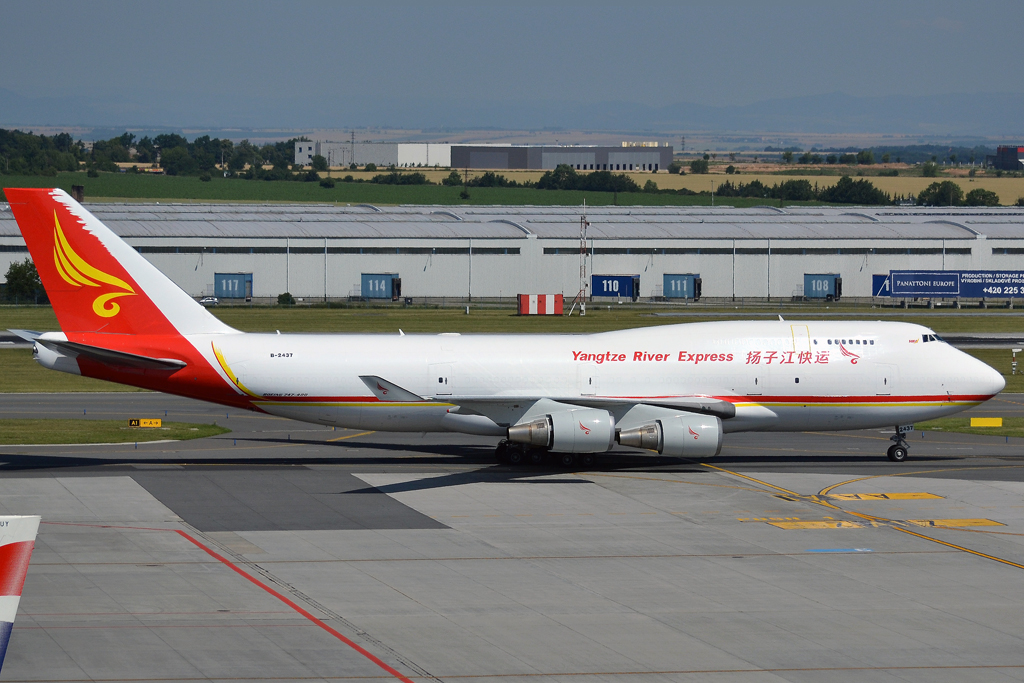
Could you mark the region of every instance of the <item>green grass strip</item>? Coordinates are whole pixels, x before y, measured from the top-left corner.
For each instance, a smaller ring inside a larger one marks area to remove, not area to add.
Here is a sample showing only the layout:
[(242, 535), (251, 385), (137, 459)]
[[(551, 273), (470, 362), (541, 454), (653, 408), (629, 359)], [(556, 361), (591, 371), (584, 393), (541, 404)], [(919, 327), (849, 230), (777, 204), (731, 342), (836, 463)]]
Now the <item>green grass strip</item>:
[(230, 429), (213, 424), (206, 424), (175, 422), (164, 422), (161, 428), (129, 428), (126, 420), (50, 419), (0, 419), (0, 444), (80, 444), (145, 442), (163, 440), (187, 440), (229, 433)]
[[(97, 178), (88, 178), (85, 172), (66, 172), (55, 177), (3, 175), (3, 187), (59, 187), (69, 192), (72, 185), (84, 185), (86, 201), (121, 200), (152, 200), (274, 202), (300, 203), (304, 202), (350, 204), (365, 203), (387, 205), (410, 204), (443, 205), (535, 205), (580, 206), (585, 199), (588, 205), (655, 206), (674, 205), (678, 206), (711, 205), (710, 195), (680, 195), (636, 192), (625, 193), (542, 190), (531, 188), (469, 188), (469, 199), (459, 197), (464, 188), (438, 185), (392, 185), (338, 182), (334, 188), (323, 188), (316, 182), (227, 179), (216, 175), (207, 183), (190, 176), (158, 176), (138, 174), (103, 173)], [(780, 202), (762, 198), (718, 197), (714, 204), (724, 206), (748, 207)], [(818, 202), (786, 202), (786, 204), (818, 204)]]

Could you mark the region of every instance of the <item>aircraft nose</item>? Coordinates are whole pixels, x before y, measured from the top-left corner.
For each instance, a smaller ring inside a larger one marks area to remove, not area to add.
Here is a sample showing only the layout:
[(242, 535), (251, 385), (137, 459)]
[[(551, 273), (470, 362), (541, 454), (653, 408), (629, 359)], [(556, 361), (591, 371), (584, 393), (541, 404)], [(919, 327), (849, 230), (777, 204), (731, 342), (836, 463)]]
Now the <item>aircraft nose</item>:
[(987, 372), (982, 380), (986, 388), (982, 393), (990, 395), (994, 395), (999, 393), (1005, 388), (1006, 384), (1005, 380), (1002, 374), (990, 366), (986, 365)]
[(969, 366), (969, 370), (971, 378), (972, 389), (971, 393), (976, 395), (993, 396), (997, 394), (1004, 389), (1006, 383), (1002, 374), (987, 364), (973, 357), (968, 355), (971, 362)]

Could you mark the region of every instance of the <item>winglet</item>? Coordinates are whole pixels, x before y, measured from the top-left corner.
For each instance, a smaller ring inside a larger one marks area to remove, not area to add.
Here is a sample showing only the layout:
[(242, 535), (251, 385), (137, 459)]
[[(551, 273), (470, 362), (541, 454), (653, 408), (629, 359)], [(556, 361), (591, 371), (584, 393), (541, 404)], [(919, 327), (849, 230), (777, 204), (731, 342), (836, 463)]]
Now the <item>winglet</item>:
[(380, 377), (376, 376), (361, 376), (359, 377), (371, 392), (382, 402), (423, 402), (428, 400)]
[(2, 668), (22, 591), (40, 520), (40, 516), (0, 516), (0, 670)]

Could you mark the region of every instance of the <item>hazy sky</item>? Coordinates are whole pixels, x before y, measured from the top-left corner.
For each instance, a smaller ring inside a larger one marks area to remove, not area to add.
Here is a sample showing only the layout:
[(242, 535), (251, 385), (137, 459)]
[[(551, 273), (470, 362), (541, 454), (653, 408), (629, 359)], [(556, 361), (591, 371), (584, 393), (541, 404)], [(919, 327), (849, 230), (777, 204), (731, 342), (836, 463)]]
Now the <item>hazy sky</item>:
[(7, 112), (0, 101), (0, 123), (20, 107), (47, 102), (54, 118), (82, 117), (53, 123), (102, 123), (97, 118), (126, 123), (221, 126), (370, 125), (390, 117), (429, 125), (509, 111), (583, 110), (610, 105), (655, 107), (681, 102), (718, 106), (747, 105), (765, 100), (839, 92), (859, 96), (916, 96), (981, 93), (1024, 94), (1020, 31), (1024, 24), (1024, 3), (1017, 1), (788, 2), (736, 1), (650, 3), (624, 2), (320, 2), (278, 3), (226, 0), (218, 2), (57, 2), (0, 0), (0, 96), (9, 99)]

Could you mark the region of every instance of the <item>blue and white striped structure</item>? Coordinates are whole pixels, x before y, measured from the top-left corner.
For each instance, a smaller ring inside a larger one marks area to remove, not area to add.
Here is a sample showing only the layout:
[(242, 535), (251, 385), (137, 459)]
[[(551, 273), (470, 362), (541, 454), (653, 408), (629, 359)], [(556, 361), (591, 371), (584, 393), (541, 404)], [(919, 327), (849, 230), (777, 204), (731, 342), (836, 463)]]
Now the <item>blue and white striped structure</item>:
[(35, 540), (40, 522), (40, 516), (0, 516), (0, 670), (2, 668)]

